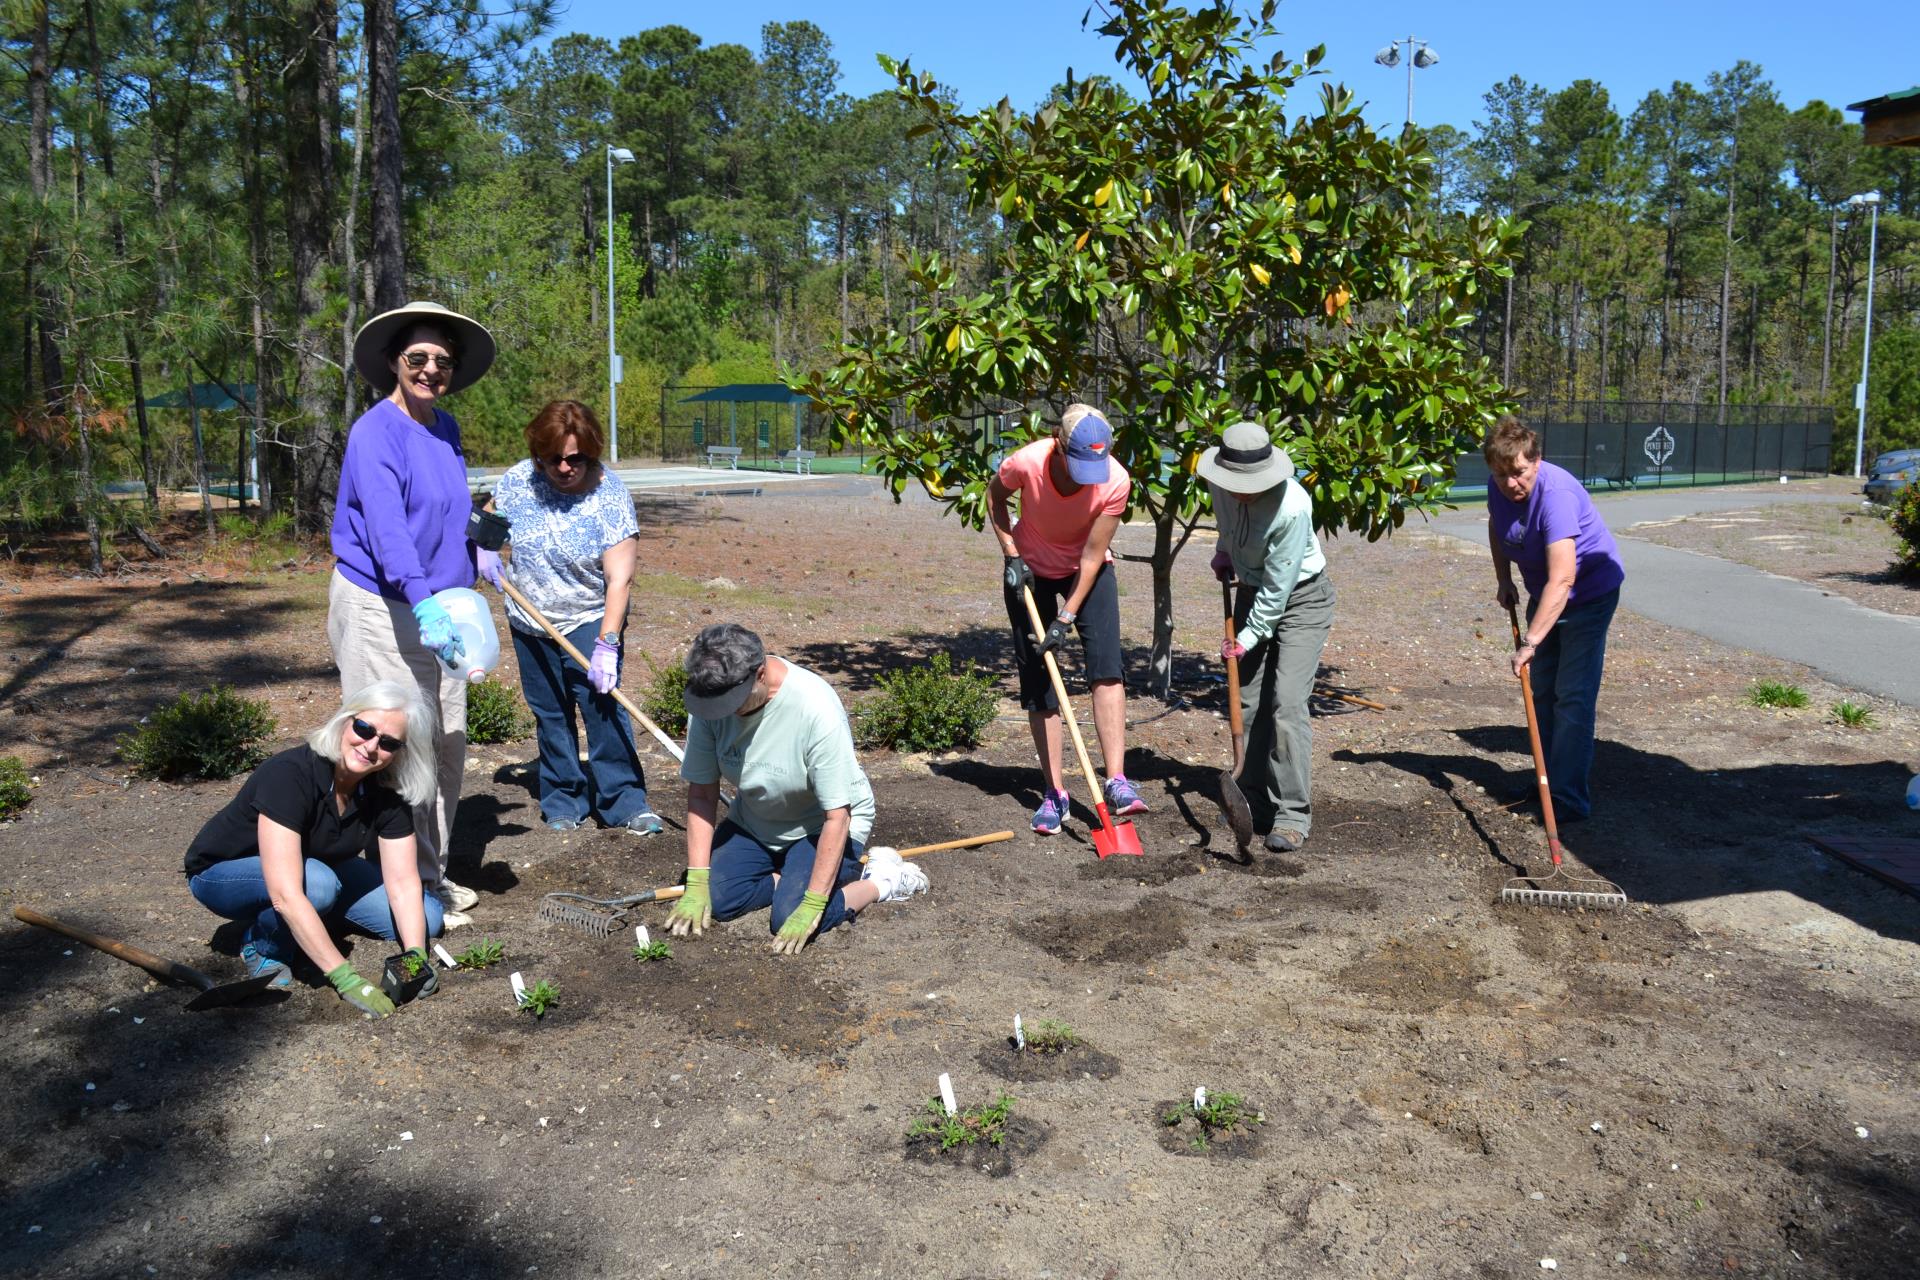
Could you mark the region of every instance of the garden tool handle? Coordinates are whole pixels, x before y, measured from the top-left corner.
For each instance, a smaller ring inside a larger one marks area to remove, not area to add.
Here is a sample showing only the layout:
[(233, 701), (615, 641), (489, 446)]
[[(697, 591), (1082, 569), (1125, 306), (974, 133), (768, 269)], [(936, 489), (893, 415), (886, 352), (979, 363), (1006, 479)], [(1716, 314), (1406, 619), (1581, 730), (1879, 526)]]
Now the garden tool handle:
[[(1233, 755), (1234, 770), (1237, 775), (1243, 767), (1243, 716), (1237, 658), (1229, 655), (1226, 659), (1229, 717)], [(1225, 639), (1230, 642), (1235, 640), (1233, 582), (1222, 582), (1223, 606), (1225, 617)]]
[[(506, 593), (527, 612), (568, 655), (584, 669), (589, 667), (589, 661), (514, 585), (509, 577), (503, 572), (502, 585)], [(616, 685), (611, 691), (612, 696), (656, 738), (677, 761), (685, 759), (682, 749), (624, 694)]]
[[(1067, 725), (1080, 767), (1090, 792), (1095, 810), (1099, 811), (1104, 803), (1097, 776), (1092, 769), (1077, 721), (1068, 702), (1063, 681), (1053, 654), (1047, 650), (1042, 656), (1062, 717)], [(1030, 587), (1022, 585), (1022, 594), (1034, 631), (1033, 638), (1036, 645), (1041, 644), (1046, 628), (1042, 625), (1035, 600)]]
[[(1557, 868), (1561, 865), (1561, 847), (1558, 837), (1543, 749), (1531, 690), (1530, 663), (1521, 668), (1520, 675), (1529, 740), (1552, 864)], [(1521, 646), (1521, 634), (1516, 605), (1509, 604), (1508, 609), (1516, 653)]]
[[(994, 833), (896, 850), (902, 858), (910, 858), (933, 852), (978, 846), (1013, 839), (1015, 834), (1009, 829)], [(656, 890), (649, 894), (637, 895), (631, 901), (641, 903), (671, 900), (683, 896), (685, 887), (677, 885)], [(867, 861), (863, 855), (861, 862)]]
[(139, 967), (158, 977), (191, 985), (203, 991), (211, 989), (215, 984), (209, 976), (186, 965), (157, 956), (128, 944), (114, 940), (42, 914), (22, 906), (16, 906), (13, 911), (14, 917), (25, 923), (65, 936)]

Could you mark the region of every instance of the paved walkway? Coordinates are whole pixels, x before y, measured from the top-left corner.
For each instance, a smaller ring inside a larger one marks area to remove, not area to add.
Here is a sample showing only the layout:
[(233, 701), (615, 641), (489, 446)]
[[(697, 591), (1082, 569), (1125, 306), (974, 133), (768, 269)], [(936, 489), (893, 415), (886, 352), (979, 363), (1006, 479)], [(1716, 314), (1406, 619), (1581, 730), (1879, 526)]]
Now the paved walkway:
[[(1782, 486), (1676, 490), (1595, 496), (1595, 503), (1617, 539), (1628, 576), (1621, 606), (1646, 617), (1694, 632), (1721, 643), (1806, 665), (1837, 683), (1911, 706), (1920, 706), (1920, 619), (1876, 611), (1815, 586), (1711, 556), (1662, 546), (1621, 534), (1635, 523), (1788, 503), (1858, 506), (1858, 494), (1819, 493), (1791, 484)], [(1484, 547), (1487, 539), (1484, 507), (1468, 508), (1436, 518), (1429, 527)]]
[[(803, 476), (791, 472), (701, 467), (697, 465), (636, 467), (613, 465), (610, 469), (630, 492), (663, 489), (734, 490), (742, 487), (785, 483), (827, 477)], [(506, 468), (493, 467), (468, 469), (468, 484), (471, 489), (493, 488)]]

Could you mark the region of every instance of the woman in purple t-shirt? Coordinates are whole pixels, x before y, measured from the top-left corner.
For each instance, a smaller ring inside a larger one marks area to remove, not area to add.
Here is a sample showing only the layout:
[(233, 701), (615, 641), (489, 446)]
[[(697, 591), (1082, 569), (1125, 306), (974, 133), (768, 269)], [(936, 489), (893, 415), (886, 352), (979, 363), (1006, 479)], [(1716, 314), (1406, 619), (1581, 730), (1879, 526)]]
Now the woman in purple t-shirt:
[(330, 589), (328, 632), (344, 695), (382, 680), (415, 686), (434, 720), (431, 745), (422, 744), (435, 763), (436, 784), (413, 811), (421, 880), (447, 909), (446, 928), (467, 924), (477, 895), (446, 878), (449, 839), (464, 770), (466, 737), (466, 683), (445, 672), (435, 655), (452, 639), (452, 621), (434, 593), (473, 585), (477, 573), (498, 585), (501, 561), (495, 552), (475, 549), (466, 532), (472, 512), (459, 424), (438, 402), (482, 377), (494, 359), (495, 341), (481, 324), (433, 303), (416, 302), (370, 319), (355, 338), (353, 362), (364, 379), (383, 397), (355, 422), (348, 435), (330, 536), (337, 563)]
[(1607, 634), (1625, 574), (1616, 543), (1578, 478), (1542, 458), (1541, 436), (1510, 416), (1501, 419), (1482, 446), (1491, 474), (1488, 488), (1489, 542), (1496, 578), (1498, 603), (1504, 610), (1518, 601), (1511, 568), (1519, 567), (1529, 597), (1522, 643), (1510, 659), (1514, 676), (1530, 665), (1533, 696), (1556, 816), (1567, 822), (1582, 820), (1592, 811), (1587, 781), (1593, 757), (1597, 697), (1603, 672)]

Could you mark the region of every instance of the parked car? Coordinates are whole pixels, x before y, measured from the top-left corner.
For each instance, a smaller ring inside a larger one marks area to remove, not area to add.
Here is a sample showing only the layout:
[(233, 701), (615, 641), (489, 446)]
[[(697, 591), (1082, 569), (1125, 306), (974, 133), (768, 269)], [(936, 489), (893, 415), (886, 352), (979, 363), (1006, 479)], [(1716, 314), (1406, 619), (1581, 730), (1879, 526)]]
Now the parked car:
[(1863, 487), (1863, 494), (1870, 502), (1891, 502), (1920, 476), (1920, 449), (1904, 449), (1885, 452), (1876, 457)]

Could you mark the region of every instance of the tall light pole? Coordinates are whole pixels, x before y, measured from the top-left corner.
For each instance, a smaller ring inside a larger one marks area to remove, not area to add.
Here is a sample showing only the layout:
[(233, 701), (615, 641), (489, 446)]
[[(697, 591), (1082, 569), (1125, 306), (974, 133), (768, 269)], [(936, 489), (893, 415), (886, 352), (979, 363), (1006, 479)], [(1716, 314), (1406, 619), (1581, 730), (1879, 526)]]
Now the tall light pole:
[(1856, 390), (1857, 421), (1854, 478), (1863, 476), (1863, 458), (1867, 395), (1870, 360), (1874, 279), (1877, 244), (1877, 210), (1882, 198), (1879, 191), (1875, 190), (1852, 197), (1847, 204), (1855, 210), (1865, 207), (1870, 209), (1870, 249), (1863, 342), (1862, 372)]
[(616, 348), (615, 325), (615, 302), (614, 233), (612, 187), (613, 168), (616, 161), (622, 164), (633, 164), (636, 158), (629, 149), (607, 145), (606, 150), (606, 183), (608, 270), (607, 293), (609, 369), (609, 442), (610, 462), (619, 463), (619, 447), (617, 400), (617, 385), (622, 379), (622, 362)]
[(1406, 125), (1411, 127), (1413, 123), (1413, 74), (1416, 68), (1423, 69), (1435, 65), (1439, 60), (1437, 53), (1424, 42), (1411, 35), (1403, 40), (1396, 40), (1376, 53), (1374, 60), (1380, 65), (1390, 68), (1398, 66), (1401, 61), (1400, 45), (1407, 45), (1407, 92)]

